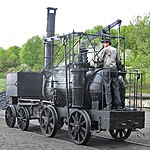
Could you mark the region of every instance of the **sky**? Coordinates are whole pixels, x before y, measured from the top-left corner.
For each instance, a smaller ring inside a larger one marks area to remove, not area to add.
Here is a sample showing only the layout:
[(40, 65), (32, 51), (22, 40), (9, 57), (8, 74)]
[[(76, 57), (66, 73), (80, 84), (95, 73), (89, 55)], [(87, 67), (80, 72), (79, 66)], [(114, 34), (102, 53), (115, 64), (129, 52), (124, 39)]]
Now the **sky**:
[(38, 35), (41, 37), (46, 35), (47, 13), (47, 7), (52, 7), (57, 8), (56, 14), (55, 29), (55, 33), (60, 35), (64, 33), (66, 34), (72, 32), (74, 28), (76, 32), (82, 31), (83, 32), (88, 29), (92, 29), (95, 26), (99, 25), (106, 26), (110, 24), (118, 19), (122, 20), (122, 25), (128, 25), (130, 21), (132, 21), (137, 16), (144, 16), (150, 12), (150, 0), (91, 0), (1, 0), (0, 3), (0, 47), (7, 49), (11, 46), (21, 46), (26, 43), (28, 39), (36, 35)]

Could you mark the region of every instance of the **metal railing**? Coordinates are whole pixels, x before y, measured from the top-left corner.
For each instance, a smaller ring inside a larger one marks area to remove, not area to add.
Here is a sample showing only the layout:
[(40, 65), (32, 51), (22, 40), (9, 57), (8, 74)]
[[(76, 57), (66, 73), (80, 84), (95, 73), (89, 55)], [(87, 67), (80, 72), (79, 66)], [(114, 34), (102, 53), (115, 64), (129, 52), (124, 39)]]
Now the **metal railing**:
[(141, 74), (139, 70), (129, 70), (126, 76), (126, 97), (125, 102), (127, 107), (129, 107), (129, 109), (137, 110), (138, 109), (142, 110), (143, 105), (142, 102), (142, 72)]

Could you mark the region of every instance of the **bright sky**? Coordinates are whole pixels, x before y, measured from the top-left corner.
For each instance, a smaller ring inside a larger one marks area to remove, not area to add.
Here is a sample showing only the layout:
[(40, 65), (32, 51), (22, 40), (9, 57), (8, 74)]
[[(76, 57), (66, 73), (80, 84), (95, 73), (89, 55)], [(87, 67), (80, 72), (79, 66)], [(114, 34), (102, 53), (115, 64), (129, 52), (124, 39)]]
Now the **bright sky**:
[(28, 41), (27, 40), (33, 36), (37, 35), (41, 36), (46, 35), (46, 31), (47, 7), (53, 7), (58, 8), (56, 12), (56, 22), (55, 33), (59, 34), (68, 33), (72, 32), (73, 30), (78, 31), (84, 31), (87, 29), (91, 29), (95, 26), (100, 25), (106, 26), (118, 19), (122, 19), (122, 25), (128, 25), (130, 20), (131, 22), (135, 16), (139, 16), (137, 15), (143, 16), (150, 12), (150, 0), (92, 0), (1, 0), (0, 3), (0, 46), (6, 49), (13, 45), (21, 46)]

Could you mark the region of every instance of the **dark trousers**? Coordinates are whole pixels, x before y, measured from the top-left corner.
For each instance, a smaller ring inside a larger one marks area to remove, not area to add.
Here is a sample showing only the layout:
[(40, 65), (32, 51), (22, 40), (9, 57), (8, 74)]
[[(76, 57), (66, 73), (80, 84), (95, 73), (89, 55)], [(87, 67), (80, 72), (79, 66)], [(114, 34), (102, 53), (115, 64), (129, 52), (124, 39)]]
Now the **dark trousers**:
[(119, 71), (115, 68), (110, 68), (112, 69), (104, 69), (104, 81), (105, 97), (107, 106), (110, 106), (111, 108), (112, 104), (113, 103), (117, 108), (117, 106), (121, 106), (121, 102), (119, 88), (118, 72)]

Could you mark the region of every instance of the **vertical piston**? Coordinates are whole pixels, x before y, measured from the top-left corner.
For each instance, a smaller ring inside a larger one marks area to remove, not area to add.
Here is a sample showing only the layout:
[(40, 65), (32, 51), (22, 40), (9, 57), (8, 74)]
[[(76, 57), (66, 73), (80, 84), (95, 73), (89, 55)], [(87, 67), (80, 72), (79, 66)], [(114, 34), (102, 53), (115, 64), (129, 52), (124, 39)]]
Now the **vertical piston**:
[(85, 73), (83, 68), (81, 68), (81, 64), (80, 62), (76, 62), (74, 65), (75, 68), (72, 69), (73, 78), (72, 89), (72, 107), (74, 107), (78, 108), (83, 107), (84, 95), (84, 80), (85, 76), (84, 75)]

